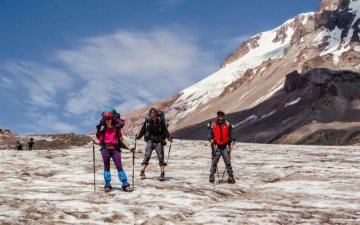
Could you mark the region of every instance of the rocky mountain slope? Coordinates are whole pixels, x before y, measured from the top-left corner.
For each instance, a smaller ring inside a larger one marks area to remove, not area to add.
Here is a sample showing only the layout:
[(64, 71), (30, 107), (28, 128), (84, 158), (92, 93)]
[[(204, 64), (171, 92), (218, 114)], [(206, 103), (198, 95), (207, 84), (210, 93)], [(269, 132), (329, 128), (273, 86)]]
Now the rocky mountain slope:
[[(138, 130), (147, 109), (153, 106), (157, 106), (166, 112), (167, 117), (170, 122), (170, 129), (176, 133), (179, 138), (185, 138), (181, 133), (186, 133), (186, 130), (180, 130), (199, 123), (204, 123), (214, 117), (216, 111), (223, 110), (229, 114), (236, 113), (245, 114), (269, 99), (273, 98), (275, 93), (284, 90), (285, 83), (289, 81), (285, 78), (289, 74), (297, 73), (305, 75), (317, 68), (326, 68), (336, 71), (349, 71), (360, 72), (360, 43), (359, 39), (360, 21), (360, 0), (339, 0), (335, 1), (323, 0), (316, 12), (301, 14), (287, 21), (275, 29), (257, 34), (241, 44), (239, 48), (227, 57), (219, 70), (197, 83), (185, 89), (175, 96), (160, 103), (156, 103), (132, 113), (125, 115), (128, 120), (134, 124), (128, 132), (132, 134)], [(280, 132), (276, 140), (285, 142), (289, 139), (280, 138), (287, 132)], [(266, 129), (266, 123), (260, 125), (255, 133), (259, 133)], [(251, 141), (266, 142), (270, 139), (255, 138)], [(353, 101), (345, 104), (355, 104), (351, 107), (356, 110), (358, 102)], [(340, 122), (349, 122), (353, 120), (343, 117)], [(323, 112), (324, 119), (332, 117)], [(235, 119), (233, 123), (240, 123), (243, 121)], [(304, 124), (311, 118), (304, 118)], [(246, 132), (238, 128), (240, 133)], [(186, 138), (197, 138), (190, 136), (186, 136)], [(326, 119), (327, 123), (334, 122)], [(273, 113), (280, 114), (280, 110)], [(324, 76), (328, 76), (326, 70)], [(336, 83), (340, 80), (332, 80)], [(311, 104), (306, 106), (311, 108)], [(265, 115), (255, 115), (260, 117)], [(300, 102), (304, 104), (308, 102)]]
[[(234, 123), (235, 129), (235, 135), (238, 140), (246, 142), (275, 143), (316, 144), (355, 144), (360, 136), (360, 115), (359, 111), (360, 93), (360, 73), (349, 71), (335, 71), (327, 69), (315, 69), (302, 74), (295, 71), (287, 75), (284, 84), (284, 88), (278, 91), (268, 99), (249, 109), (232, 113), (227, 116), (228, 121), (239, 121)], [(177, 137), (193, 139), (206, 139), (207, 132), (206, 128), (207, 120), (190, 127), (178, 131), (174, 133)], [(304, 127), (310, 127), (317, 128), (311, 132)], [(321, 132), (323, 136), (322, 139), (316, 138)], [(297, 133), (298, 138), (290, 137)], [(301, 127), (303, 131), (299, 131)]]

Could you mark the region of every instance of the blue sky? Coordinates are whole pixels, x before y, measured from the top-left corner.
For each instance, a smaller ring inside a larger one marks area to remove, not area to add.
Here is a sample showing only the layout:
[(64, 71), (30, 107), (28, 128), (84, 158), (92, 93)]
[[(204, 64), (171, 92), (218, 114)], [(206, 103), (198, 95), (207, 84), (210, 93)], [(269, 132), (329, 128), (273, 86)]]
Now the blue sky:
[(125, 113), (157, 100), (167, 98), (216, 71), (226, 56), (240, 45), (242, 41), (260, 32), (272, 29), (300, 13), (315, 11), (321, 0), (254, 0), (250, 1), (232, 0), (76, 0), (0, 0), (0, 101), (1, 105), (0, 120), (0, 127), (10, 129), (17, 134), (40, 133), (87, 133), (95, 127), (104, 108), (119, 105), (118, 112)]

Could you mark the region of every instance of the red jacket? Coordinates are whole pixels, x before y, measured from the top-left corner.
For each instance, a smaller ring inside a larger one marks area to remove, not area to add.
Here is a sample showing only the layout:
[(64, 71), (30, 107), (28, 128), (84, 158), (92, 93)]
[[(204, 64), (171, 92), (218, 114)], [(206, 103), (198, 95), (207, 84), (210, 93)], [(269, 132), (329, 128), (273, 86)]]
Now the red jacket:
[(232, 136), (232, 127), (230, 123), (226, 121), (222, 124), (218, 124), (217, 121), (213, 121), (211, 124), (211, 133), (209, 137), (209, 139), (214, 139), (215, 143), (218, 145), (226, 145), (230, 143), (230, 142), (235, 139)]

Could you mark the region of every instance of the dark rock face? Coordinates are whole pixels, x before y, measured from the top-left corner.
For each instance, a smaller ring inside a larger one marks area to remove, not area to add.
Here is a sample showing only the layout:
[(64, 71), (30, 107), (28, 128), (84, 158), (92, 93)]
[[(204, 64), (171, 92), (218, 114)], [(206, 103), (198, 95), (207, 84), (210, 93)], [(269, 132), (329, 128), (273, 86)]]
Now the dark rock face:
[[(337, 27), (342, 30), (341, 37), (342, 41), (348, 34), (350, 29), (356, 15), (348, 11), (348, 7), (350, 2), (350, 0), (343, 0), (338, 3), (337, 9), (332, 11), (326, 10), (324, 10), (320, 12), (315, 15), (315, 29), (325, 28), (331, 31), (335, 29)], [(356, 36), (358, 35), (354, 35), (352, 36)], [(356, 37), (353, 38), (356, 39)]]
[[(355, 23), (353, 24), (352, 29), (354, 30), (354, 34), (359, 34), (360, 32), (360, 19), (357, 19)], [(360, 42), (360, 40), (359, 35), (353, 35), (351, 39), (352, 42)]]
[[(227, 119), (235, 126), (235, 135), (237, 140), (245, 142), (267, 143), (271, 143), (292, 131), (304, 125), (315, 122), (327, 123), (336, 121), (351, 122), (355, 122), (360, 121), (360, 112), (352, 102), (360, 101), (360, 73), (348, 71), (334, 71), (327, 69), (313, 69), (302, 75), (295, 71), (287, 75), (283, 89), (279, 91), (271, 98), (250, 109), (234, 113), (227, 115)], [(178, 138), (191, 139), (200, 139), (205, 140), (207, 133), (206, 124), (210, 121), (202, 121), (204, 122), (176, 131), (173, 135)], [(310, 143), (314, 144), (311, 140), (317, 140), (319, 135), (312, 137), (301, 143)], [(334, 133), (338, 134), (338, 132), (327, 132), (329, 137)], [(339, 142), (333, 141), (339, 144)]]

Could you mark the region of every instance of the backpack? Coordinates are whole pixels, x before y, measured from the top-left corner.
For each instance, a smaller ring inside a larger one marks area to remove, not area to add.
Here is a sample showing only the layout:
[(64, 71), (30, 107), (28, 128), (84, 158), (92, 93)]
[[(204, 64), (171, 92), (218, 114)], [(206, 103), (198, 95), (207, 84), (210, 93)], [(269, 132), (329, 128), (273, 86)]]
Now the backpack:
[[(114, 108), (109, 108), (102, 112), (102, 116), (105, 112), (108, 112), (112, 113), (113, 117), (113, 119), (115, 122), (115, 131), (117, 137), (119, 130), (121, 130), (121, 128), (125, 126), (125, 122), (122, 118), (121, 120), (120, 112), (119, 114)], [(99, 136), (102, 132), (103, 136), (105, 133), (105, 122), (104, 118), (101, 118), (98, 125), (96, 127), (97, 131), (96, 132), (96, 138), (99, 138)], [(121, 145), (121, 141), (119, 139), (117, 143)]]
[[(149, 140), (150, 134), (149, 130), (150, 120), (150, 116), (151, 118), (150, 112), (146, 114), (145, 118), (145, 122), (146, 130), (144, 136), (144, 140), (147, 142)], [(163, 111), (159, 110), (157, 110), (158, 125), (161, 132), (161, 124), (164, 123), (166, 127), (167, 126), (169, 125), (165, 122), (165, 115)], [(162, 140), (163, 145), (166, 145), (166, 137), (163, 137)]]
[[(157, 116), (159, 120), (157, 121), (161, 122), (165, 122), (165, 115), (163, 111), (157, 110)], [(146, 114), (145, 118), (145, 122), (151, 121), (150, 120), (150, 116), (151, 118), (150, 112)]]

